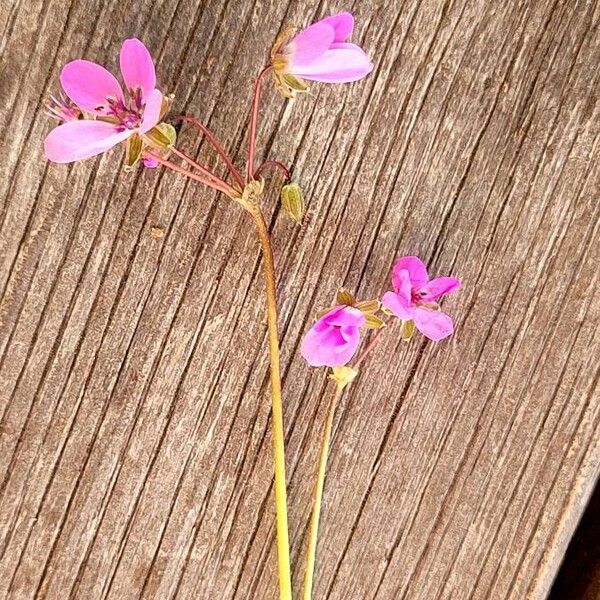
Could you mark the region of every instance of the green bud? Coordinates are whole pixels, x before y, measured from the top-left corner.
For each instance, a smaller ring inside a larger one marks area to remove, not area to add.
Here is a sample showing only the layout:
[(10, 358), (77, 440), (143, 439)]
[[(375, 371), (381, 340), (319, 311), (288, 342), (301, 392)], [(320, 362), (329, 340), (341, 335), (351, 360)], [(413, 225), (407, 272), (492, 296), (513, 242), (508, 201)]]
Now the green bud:
[(280, 194), (283, 209), (292, 219), (298, 223), (300, 223), (305, 213), (305, 202), (303, 192), (299, 185), (294, 183), (293, 183), (282, 186)]

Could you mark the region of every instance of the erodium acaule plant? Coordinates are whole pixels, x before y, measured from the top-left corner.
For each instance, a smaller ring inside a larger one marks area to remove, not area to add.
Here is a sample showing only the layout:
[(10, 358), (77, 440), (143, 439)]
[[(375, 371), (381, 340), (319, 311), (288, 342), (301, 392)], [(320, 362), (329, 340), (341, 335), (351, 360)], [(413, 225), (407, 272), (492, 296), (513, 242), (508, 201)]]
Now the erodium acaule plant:
[[(261, 87), (269, 75), (275, 87), (285, 98), (293, 98), (310, 90), (307, 82), (344, 83), (362, 79), (372, 71), (373, 65), (361, 47), (348, 41), (353, 32), (354, 20), (350, 13), (344, 12), (323, 19), (299, 32), (288, 26), (276, 39), (266, 64), (255, 79), (249, 120), (246, 168), (240, 171), (221, 143), (200, 119), (189, 115), (167, 116), (175, 101), (157, 87), (155, 66), (149, 51), (139, 39), (127, 39), (122, 46), (119, 59), (122, 82), (102, 66), (86, 60), (74, 60), (63, 67), (59, 76), (63, 92), (47, 104), (48, 113), (60, 122), (47, 136), (44, 142), (45, 157), (56, 163), (68, 163), (94, 157), (118, 146), (125, 147), (124, 166), (128, 171), (139, 165), (149, 168), (163, 167), (219, 191), (246, 211), (255, 225), (263, 256), (270, 364), (279, 586), (281, 600), (292, 600), (287, 514), (286, 483), (275, 265), (270, 235), (262, 210), (264, 182), (263, 173), (267, 167), (278, 169), (283, 175), (281, 198), (284, 211), (297, 222), (304, 214), (304, 197), (300, 186), (290, 180), (291, 168), (276, 159), (265, 159), (258, 166), (255, 159)], [(302, 354), (311, 365), (333, 367), (332, 376), (337, 383), (336, 399), (357, 373), (356, 367), (374, 344), (378, 332), (352, 366), (347, 366), (360, 345), (362, 327), (382, 330), (385, 318), (401, 320), (400, 335), (408, 340), (415, 326), (431, 339), (441, 339), (452, 332), (452, 321), (437, 308), (437, 298), (459, 287), (456, 279), (440, 278), (429, 281), (425, 267), (412, 256), (399, 261), (394, 270), (393, 289), (380, 300), (358, 302), (345, 290), (339, 291), (336, 306), (323, 313), (303, 341)], [(228, 169), (224, 178), (178, 148), (176, 130), (169, 121), (184, 122), (194, 127), (205, 137)], [(334, 405), (330, 413), (322, 448), (307, 558), (304, 598), (311, 598), (319, 513)]]

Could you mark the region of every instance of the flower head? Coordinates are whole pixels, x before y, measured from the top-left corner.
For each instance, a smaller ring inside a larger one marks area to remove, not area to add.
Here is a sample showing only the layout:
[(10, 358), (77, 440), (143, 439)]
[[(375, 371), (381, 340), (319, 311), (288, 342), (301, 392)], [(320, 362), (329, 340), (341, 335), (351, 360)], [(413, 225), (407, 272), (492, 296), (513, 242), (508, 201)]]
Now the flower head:
[(342, 366), (349, 362), (357, 350), (360, 340), (359, 328), (365, 324), (366, 320), (365, 315), (359, 309), (345, 305), (336, 307), (321, 317), (317, 321), (304, 337), (301, 347), (301, 354), (311, 366), (327, 366), (331, 367)]
[(350, 13), (343, 12), (323, 19), (294, 35), (290, 28), (283, 31), (276, 41), (271, 54), (271, 60), (276, 84), (284, 96), (291, 97), (297, 92), (303, 92), (309, 90), (304, 80), (332, 83), (344, 83), (360, 80), (372, 71), (373, 65), (367, 55), (358, 45), (347, 42), (353, 31), (354, 19)]
[(135, 135), (144, 135), (158, 124), (163, 112), (163, 95), (156, 87), (155, 67), (149, 52), (142, 42), (136, 39), (128, 39), (123, 43), (120, 54), (120, 68), (126, 88), (125, 93), (115, 77), (101, 65), (85, 60), (74, 60), (64, 66), (60, 75), (61, 84), (68, 99), (52, 100), (47, 107), (51, 114), (59, 119), (60, 125), (50, 132), (44, 142), (45, 154), (49, 160), (59, 163), (67, 163), (92, 157), (103, 152)]
[(385, 293), (382, 299), (382, 305), (397, 317), (406, 322), (413, 322), (417, 329), (431, 340), (438, 341), (452, 334), (454, 329), (451, 317), (440, 311), (437, 301), (441, 297), (458, 289), (461, 285), (458, 279), (451, 277), (439, 277), (430, 280), (426, 266), (417, 256), (407, 256), (399, 259), (394, 265), (392, 275), (392, 282), (394, 290)]

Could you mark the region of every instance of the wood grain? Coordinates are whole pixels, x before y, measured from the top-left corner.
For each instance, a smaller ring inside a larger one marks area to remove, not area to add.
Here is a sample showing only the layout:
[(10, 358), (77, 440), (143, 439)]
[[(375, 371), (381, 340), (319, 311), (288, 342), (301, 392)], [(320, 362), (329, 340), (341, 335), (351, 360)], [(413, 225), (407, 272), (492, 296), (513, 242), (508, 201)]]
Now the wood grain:
[[(600, 305), (598, 301), (600, 134), (600, 5), (593, 0), (473, 1), (261, 2), (218, 0), (7, 0), (0, 5), (0, 201), (0, 598), (277, 598), (266, 338), (258, 246), (244, 214), (219, 196), (161, 170), (123, 173), (120, 151), (72, 166), (49, 165), (42, 156), (41, 141), (51, 126), (42, 104), (57, 88), (60, 65), (80, 56), (115, 67), (121, 40), (136, 35), (154, 52), (162, 89), (176, 93), (175, 110), (201, 117), (243, 163), (251, 83), (272, 40), (286, 21), (302, 24), (345, 7), (358, 17), (355, 35), (377, 63), (367, 80), (347, 86), (315, 85), (311, 96), (286, 104), (269, 88), (264, 92), (259, 153), (294, 163), (296, 177), (308, 192), (309, 214), (300, 228), (278, 213), (275, 181), (266, 198), (279, 272), (294, 585), (299, 589), (314, 473), (330, 387), (322, 370), (310, 370), (298, 356), (298, 343), (316, 309), (327, 305), (339, 284), (370, 298), (387, 289), (390, 266), (397, 254), (419, 253), (435, 272), (460, 275), (465, 287), (444, 304), (457, 321), (457, 335), (438, 345), (417, 338), (407, 347), (390, 331), (340, 406), (334, 427), (314, 598), (345, 599), (544, 598), (600, 470), (598, 370)], [(185, 128), (180, 138), (184, 148), (215, 164), (208, 148)]]

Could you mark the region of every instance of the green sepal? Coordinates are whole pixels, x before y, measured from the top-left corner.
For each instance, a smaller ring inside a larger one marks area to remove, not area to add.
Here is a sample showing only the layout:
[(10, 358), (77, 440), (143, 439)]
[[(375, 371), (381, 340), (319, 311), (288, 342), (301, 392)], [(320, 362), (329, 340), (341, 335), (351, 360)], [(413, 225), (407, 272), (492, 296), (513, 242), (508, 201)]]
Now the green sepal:
[(414, 321), (410, 320), (404, 320), (401, 325), (400, 334), (402, 340), (406, 342), (410, 341), (414, 335), (415, 327)]
[(374, 314), (380, 310), (381, 306), (380, 302), (377, 300), (368, 300), (364, 301), (358, 302), (354, 306), (366, 315), (370, 314)]
[(333, 367), (332, 372), (329, 376), (329, 378), (336, 382), (337, 386), (343, 389), (355, 379), (358, 374), (358, 370), (348, 366), (342, 366), (340, 367)]
[(289, 73), (286, 73), (281, 76), (284, 83), (295, 93), (305, 93), (309, 91), (309, 87), (304, 80)]
[(385, 322), (380, 318), (373, 314), (370, 313), (365, 315), (365, 326), (370, 329), (379, 329), (385, 326)]
[(133, 134), (127, 139), (125, 157), (124, 166), (125, 170), (131, 170), (139, 160), (141, 156), (143, 145), (141, 137), (137, 134)]
[(163, 150), (171, 147), (175, 144), (177, 136), (175, 128), (171, 125), (167, 123), (160, 123), (145, 134), (146, 139), (148, 140), (149, 144), (156, 148)]
[(355, 304), (355, 298), (351, 292), (345, 288), (341, 287), (337, 292), (335, 301), (337, 305), (341, 305), (352, 306)]

